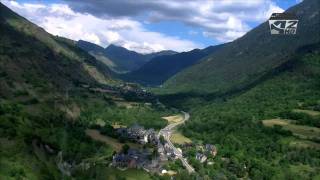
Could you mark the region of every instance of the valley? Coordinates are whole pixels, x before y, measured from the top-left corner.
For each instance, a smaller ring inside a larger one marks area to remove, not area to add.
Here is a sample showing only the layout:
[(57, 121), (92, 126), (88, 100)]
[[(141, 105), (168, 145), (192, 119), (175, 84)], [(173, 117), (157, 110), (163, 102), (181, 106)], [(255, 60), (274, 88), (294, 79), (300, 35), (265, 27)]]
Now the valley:
[[(185, 28), (197, 25), (189, 19), (186, 26), (162, 23), (160, 18), (167, 18), (159, 11), (170, 3), (163, 1), (155, 8), (156, 1), (152, 3), (137, 1), (135, 5), (118, 13), (115, 2), (100, 2), (98, 9), (90, 10), (96, 2), (75, 2), (79, 5), (64, 0), (61, 4), (50, 4), (51, 12), (41, 14), (56, 14), (56, 18), (44, 18), (46, 23), (39, 23), (39, 19), (31, 19), (18, 14), (22, 12), (27, 16), (35, 12), (20, 9), (24, 7), (45, 13), (47, 5), (38, 6), (18, 1), (0, 1), (0, 179), (29, 179), (33, 180), (58, 179), (170, 180), (249, 179), (257, 180), (268, 179), (320, 179), (320, 5), (318, 0), (307, 0), (296, 2), (284, 12), (296, 14), (299, 21), (297, 35), (271, 35), (268, 22), (260, 20), (256, 27), (241, 25), (243, 35), (228, 41), (217, 41), (209, 45), (197, 44), (181, 37), (187, 37), (202, 40), (218, 34), (205, 32), (200, 33), (202, 28), (218, 28), (201, 21), (201, 28), (185, 32)], [(74, 32), (65, 35), (77, 35), (71, 39), (56, 35), (68, 28), (61, 19), (71, 19), (81, 15), (82, 20), (74, 27)], [(150, 22), (135, 19), (138, 13), (134, 7), (142, 8), (142, 3), (148, 11), (144, 15), (150, 15)], [(233, 25), (239, 22), (227, 13), (216, 17), (220, 22), (229, 17), (227, 25)], [(229, 3), (219, 5), (229, 7), (231, 12), (256, 5), (239, 3), (235, 10)], [(178, 5), (173, 3), (167, 15), (179, 15)], [(189, 5), (186, 1), (185, 6), (192, 7), (190, 12), (196, 13), (197, 3)], [(105, 32), (94, 34), (98, 26), (104, 25)], [(165, 35), (166, 30), (173, 34), (175, 27), (181, 36)], [(240, 30), (232, 33), (216, 24), (221, 32), (240, 34)], [(46, 24), (53, 19), (59, 22), (53, 26)], [(91, 31), (81, 37), (77, 34), (88, 29)], [(109, 15), (103, 13), (110, 8), (116, 9)], [(280, 2), (266, 1), (272, 7)], [(201, 8), (202, 15), (212, 7)], [(176, 43), (177, 48), (169, 49), (172, 42)], [(249, 18), (240, 13), (233, 17)], [(182, 21), (178, 17), (167, 21)], [(145, 36), (137, 36), (138, 31)], [(158, 28), (159, 32), (150, 31)], [(95, 22), (91, 25), (88, 19)], [(22, 11), (15, 12), (11, 8)], [(130, 12), (130, 16), (123, 15)]]

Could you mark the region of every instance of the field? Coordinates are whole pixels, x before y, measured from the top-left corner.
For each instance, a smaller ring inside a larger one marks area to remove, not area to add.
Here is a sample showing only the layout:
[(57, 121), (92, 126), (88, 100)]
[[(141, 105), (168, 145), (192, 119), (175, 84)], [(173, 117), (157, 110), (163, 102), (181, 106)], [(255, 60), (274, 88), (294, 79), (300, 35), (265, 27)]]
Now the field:
[(171, 135), (170, 139), (173, 143), (178, 144), (184, 144), (193, 142), (191, 140), (191, 139), (188, 138), (183, 135), (179, 132), (175, 132)]
[(162, 118), (168, 121), (169, 124), (175, 123), (179, 122), (183, 120), (183, 116), (181, 115), (172, 115), (174, 116), (170, 116), (162, 117)]
[(298, 109), (294, 109), (293, 112), (302, 113), (308, 114), (308, 115), (312, 116), (316, 116), (320, 115), (320, 112), (319, 111), (307, 110)]
[(262, 121), (264, 125), (268, 127), (272, 127), (276, 125), (284, 127), (283, 128), (283, 129), (291, 131), (293, 134), (303, 139), (318, 139), (320, 136), (320, 128), (313, 127), (301, 125), (296, 125), (292, 123), (295, 122), (291, 120), (277, 119), (271, 119), (269, 120), (264, 120)]
[(311, 142), (313, 141), (303, 140), (292, 140), (289, 144), (289, 146), (297, 147), (302, 148), (311, 148), (320, 149), (320, 145), (319, 143)]
[[(106, 136), (102, 135), (98, 130), (91, 129), (87, 129), (85, 133), (93, 139), (97, 141), (103, 142), (111, 146), (114, 150), (118, 152), (121, 151), (122, 147), (125, 144), (123, 143), (121, 143), (116, 139)], [(127, 144), (131, 147), (134, 148), (139, 148), (139, 146), (138, 144), (130, 143), (125, 143)]]
[(124, 171), (119, 170), (119, 169), (109, 167), (101, 169), (99, 172), (97, 179), (101, 179), (116, 180), (120, 179), (133, 180), (151, 180), (151, 178), (148, 174), (148, 173), (142, 170), (132, 169), (128, 169)]

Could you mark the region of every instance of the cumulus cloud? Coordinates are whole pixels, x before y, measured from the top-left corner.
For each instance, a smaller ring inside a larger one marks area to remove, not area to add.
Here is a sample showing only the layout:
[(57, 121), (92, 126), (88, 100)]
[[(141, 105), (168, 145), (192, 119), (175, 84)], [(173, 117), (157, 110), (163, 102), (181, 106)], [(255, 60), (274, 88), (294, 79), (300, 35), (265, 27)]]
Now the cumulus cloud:
[[(10, 0), (1, 0), (10, 8), (44, 28), (49, 32), (53, 34), (67, 37), (75, 40), (82, 39), (105, 46), (111, 43), (122, 46), (129, 49), (144, 53), (170, 49), (178, 51), (184, 51), (196, 48), (203, 47), (201, 44), (177, 37), (167, 35), (162, 33), (150, 31), (145, 28), (145, 24), (163, 21), (180, 22), (190, 27), (189, 36), (199, 34), (221, 43), (231, 41), (242, 36), (251, 29), (250, 24), (260, 23), (268, 19), (273, 12), (283, 12), (283, 10), (270, 0), (186, 0), (182, 2), (181, 0), (158, 0), (154, 1), (148, 0), (84, 0), (80, 1), (76, 0), (64, 0), (59, 4), (24, 3), (20, 3)], [(197, 34), (192, 28), (197, 29)]]
[(16, 12), (27, 18), (36, 24), (42, 27), (51, 34), (62, 36), (79, 41), (80, 39), (95, 43), (105, 47), (111, 43), (124, 47), (128, 49), (143, 53), (147, 53), (170, 49), (178, 51), (187, 51), (203, 45), (187, 40), (184, 40), (177, 37), (168, 36), (164, 34), (156, 32), (152, 32), (145, 29), (141, 23), (128, 17), (115, 17), (113, 18), (99, 17), (83, 12), (77, 12), (70, 8), (68, 4), (54, 4), (20, 3), (15, 1), (3, 0), (1, 2)]
[(207, 37), (210, 37), (221, 42), (231, 41), (245, 34), (250, 29), (249, 22), (256, 22), (260, 23), (268, 19), (273, 12), (282, 12), (285, 11), (269, 0), (222, 0), (188, 0), (181, 2), (181, 0), (170, 0), (172, 1), (159, 0), (155, 1), (145, 0), (131, 1), (133, 0), (123, 0), (119, 1), (109, 0), (99, 1), (101, 0), (84, 0), (80, 2), (75, 0), (65, 0), (75, 11), (86, 12), (97, 16), (116, 17), (126, 17), (145, 16), (149, 22), (168, 21), (174, 21), (183, 22), (184, 24), (202, 29), (202, 34)]

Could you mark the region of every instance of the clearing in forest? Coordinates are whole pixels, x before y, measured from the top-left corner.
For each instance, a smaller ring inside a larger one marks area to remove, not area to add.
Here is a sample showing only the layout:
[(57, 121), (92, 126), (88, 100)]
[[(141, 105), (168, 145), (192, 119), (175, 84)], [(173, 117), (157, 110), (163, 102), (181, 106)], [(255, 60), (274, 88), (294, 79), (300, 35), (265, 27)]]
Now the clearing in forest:
[(278, 125), (283, 127), (283, 129), (291, 131), (293, 134), (303, 139), (319, 139), (320, 135), (320, 128), (313, 127), (302, 125), (298, 125), (293, 123), (295, 122), (294, 120), (280, 119), (271, 119), (269, 120), (264, 120), (262, 121), (264, 126), (271, 127)]
[(183, 121), (183, 115), (172, 115), (174, 116), (161, 117), (166, 120), (167, 120), (169, 124), (176, 123)]

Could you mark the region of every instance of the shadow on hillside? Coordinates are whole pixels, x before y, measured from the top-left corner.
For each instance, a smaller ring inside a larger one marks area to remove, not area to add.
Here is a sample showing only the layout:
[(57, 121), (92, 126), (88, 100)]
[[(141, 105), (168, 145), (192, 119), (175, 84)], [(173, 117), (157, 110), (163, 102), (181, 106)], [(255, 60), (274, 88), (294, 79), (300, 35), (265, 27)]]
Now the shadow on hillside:
[[(165, 104), (172, 107), (188, 110), (195, 102), (199, 104), (203, 103), (204, 104), (208, 102), (213, 102), (213, 101), (217, 102), (222, 101), (220, 102), (226, 101), (226, 99), (243, 93), (253, 88), (257, 85), (261, 83), (282, 73), (282, 72), (293, 71), (296, 67), (301, 66), (302, 62), (298, 60), (305, 54), (314, 52), (320, 50), (320, 42), (315, 44), (307, 45), (297, 49), (295, 54), (291, 56), (286, 57), (287, 61), (279, 66), (269, 71), (257, 76), (253, 79), (251, 79), (245, 83), (241, 86), (237, 87), (233, 87), (229, 89), (220, 92), (210, 93), (199, 93), (193, 92), (183, 93), (167, 94), (158, 96), (160, 101)], [(185, 102), (189, 100), (191, 102)]]

